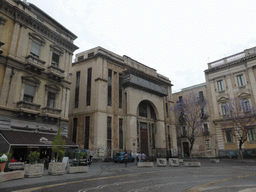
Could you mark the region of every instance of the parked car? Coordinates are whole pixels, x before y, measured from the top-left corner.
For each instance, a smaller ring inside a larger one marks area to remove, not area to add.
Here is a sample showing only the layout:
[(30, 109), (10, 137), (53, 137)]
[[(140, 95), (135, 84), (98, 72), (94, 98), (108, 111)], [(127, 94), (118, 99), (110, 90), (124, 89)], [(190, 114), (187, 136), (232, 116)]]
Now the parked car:
[[(124, 162), (124, 156), (125, 152), (119, 152), (118, 154), (117, 152), (114, 158), (114, 162), (116, 163), (119, 162)], [(128, 162), (134, 162), (135, 158), (130, 154), (128, 152)]]

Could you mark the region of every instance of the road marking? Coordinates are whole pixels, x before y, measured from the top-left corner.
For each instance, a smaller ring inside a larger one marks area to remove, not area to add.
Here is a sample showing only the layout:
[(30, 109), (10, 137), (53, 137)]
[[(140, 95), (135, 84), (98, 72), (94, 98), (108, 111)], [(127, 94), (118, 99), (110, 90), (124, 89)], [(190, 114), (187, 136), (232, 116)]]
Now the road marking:
[(251, 185), (247, 184), (249, 185), (238, 185), (224, 186), (220, 186), (212, 187), (204, 188), (204, 191), (212, 190), (226, 188), (232, 188), (247, 187), (255, 187), (256, 185), (255, 184)]
[(31, 192), (33, 191), (45, 189), (59, 186), (64, 185), (80, 183), (84, 182), (100, 180), (110, 179), (117, 178), (127, 177), (132, 176), (144, 174), (154, 174), (163, 172), (167, 172), (165, 171), (159, 171), (155, 172), (149, 172), (137, 173), (127, 174), (125, 175), (111, 176), (98, 178), (88, 179), (76, 181), (67, 182), (55, 184), (43, 186), (31, 188), (27, 188), (27, 189), (12, 191), (15, 192)]
[(217, 181), (208, 183), (198, 186), (185, 190), (184, 192), (198, 192), (203, 191), (208, 187), (215, 184), (231, 180), (241, 178), (253, 176), (256, 176), (256, 174), (249, 174), (251, 175), (236, 176), (225, 179), (224, 179)]

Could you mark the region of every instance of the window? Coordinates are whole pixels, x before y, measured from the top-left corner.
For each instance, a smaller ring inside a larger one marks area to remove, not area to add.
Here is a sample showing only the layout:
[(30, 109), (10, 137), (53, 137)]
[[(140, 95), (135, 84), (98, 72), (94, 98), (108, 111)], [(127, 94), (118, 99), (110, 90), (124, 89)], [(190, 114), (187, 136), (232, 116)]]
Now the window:
[(166, 109), (166, 117), (169, 117), (169, 112), (168, 114), (169, 108), (168, 107), (168, 103), (165, 104), (166, 106), (165, 105)]
[(78, 72), (76, 72), (76, 80), (75, 95), (75, 108), (78, 108), (79, 99), (79, 95), (80, 83), (80, 71)]
[(204, 98), (203, 91), (200, 91), (199, 94), (199, 99), (200, 101), (204, 101)]
[(112, 132), (111, 123), (111, 117), (107, 117), (107, 139), (110, 140), (111, 140), (112, 136)]
[(182, 102), (183, 100), (182, 96), (179, 96), (179, 102)]
[(206, 108), (204, 107), (201, 108), (201, 113), (202, 117), (205, 117), (206, 115)]
[(210, 140), (205, 140), (205, 144), (206, 148), (210, 148)]
[(52, 92), (48, 92), (47, 102), (47, 106), (50, 107), (54, 108), (55, 104), (55, 96), (56, 94)]
[(224, 103), (221, 105), (222, 115), (227, 115), (228, 113), (227, 105), (228, 104)]
[(33, 100), (35, 92), (35, 87), (33, 86), (27, 85), (26, 83), (25, 88), (23, 100), (29, 102), (33, 102)]
[(52, 60), (51, 65), (55, 67), (58, 67), (59, 65), (59, 55), (53, 52), (52, 55)]
[(219, 80), (218, 82), (217, 80), (218, 90), (219, 91), (224, 91), (224, 84), (223, 80)]
[(254, 128), (251, 128), (247, 130), (248, 135), (248, 139), (250, 142), (255, 141), (256, 141), (256, 133)]
[(109, 69), (108, 72), (108, 106), (111, 106), (112, 104), (112, 70)]
[(90, 106), (91, 96), (91, 86), (92, 74), (92, 70), (90, 67), (87, 72), (87, 90), (86, 101), (86, 105), (89, 106)]
[(123, 119), (120, 118), (119, 121), (119, 149), (123, 149)]
[(171, 147), (171, 137), (170, 134), (171, 136), (170, 131), (170, 126), (167, 126), (168, 136), (168, 147), (170, 151)]
[(244, 112), (248, 112), (250, 109), (250, 104), (248, 99), (244, 99), (242, 102), (242, 107)]
[(208, 123), (203, 123), (203, 131), (204, 133), (208, 133), (209, 131), (208, 127)]
[(237, 75), (237, 82), (239, 87), (246, 85), (245, 84), (243, 75)]
[(155, 135), (156, 131), (155, 124), (153, 123), (151, 124), (152, 132), (152, 148), (155, 149), (156, 148), (155, 145)]
[(33, 41), (32, 40), (31, 49), (30, 55), (34, 56), (35, 57), (39, 58), (40, 50), (40, 48), (41, 46)]
[(187, 133), (186, 126), (182, 126), (181, 129), (181, 133), (183, 136), (187, 136)]
[(90, 121), (90, 116), (86, 116), (85, 119), (85, 126), (84, 141), (84, 149), (89, 149), (89, 135)]
[(233, 143), (233, 137), (232, 130), (229, 130), (225, 131), (226, 138), (226, 142), (229, 143)]
[(88, 54), (88, 58), (93, 57), (94, 56), (94, 52)]
[(139, 105), (139, 116), (143, 117), (147, 117), (147, 103), (145, 102), (141, 102)]
[(122, 108), (122, 75), (123, 74), (119, 73), (119, 108)]
[(80, 61), (84, 59), (84, 56), (83, 55), (78, 57), (78, 61)]
[(73, 121), (73, 127), (72, 140), (75, 144), (76, 143), (76, 139), (77, 129), (77, 118), (74, 118)]

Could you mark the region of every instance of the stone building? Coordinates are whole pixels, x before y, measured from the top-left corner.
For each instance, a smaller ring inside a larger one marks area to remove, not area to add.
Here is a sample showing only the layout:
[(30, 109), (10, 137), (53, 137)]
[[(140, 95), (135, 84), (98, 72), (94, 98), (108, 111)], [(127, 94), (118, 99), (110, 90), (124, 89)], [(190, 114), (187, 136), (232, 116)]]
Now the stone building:
[[(57, 133), (58, 127), (62, 127), (62, 134), (67, 136), (68, 124), (69, 122), (68, 115), (71, 79), (70, 75), (73, 52), (78, 48), (73, 42), (77, 37), (70, 31), (33, 4), (28, 3), (18, 0), (0, 0), (0, 36), (1, 42), (5, 44), (1, 46), (0, 63), (0, 128), (1, 136), (6, 139), (5, 134), (9, 131), (23, 131), (41, 133)], [(25, 153), (29, 143), (21, 143), (15, 144), (9, 143), (14, 154), (16, 153), (14, 148)], [(30, 143), (30, 146), (38, 146), (37, 141), (34, 145)], [(46, 146), (45, 153), (49, 151)], [(44, 142), (40, 143), (45, 143), (46, 136), (44, 136)], [(22, 132), (23, 136), (26, 132)], [(0, 142), (4, 142), (2, 138)], [(11, 135), (17, 135), (16, 133)]]
[(186, 135), (187, 131), (186, 125), (179, 122), (177, 122), (181, 119), (176, 118), (175, 121), (177, 132), (176, 130), (177, 136), (177, 143), (179, 155), (181, 157), (187, 157), (191, 155), (192, 156), (207, 157), (211, 157), (215, 156), (216, 147), (215, 138), (215, 132), (214, 128), (210, 124), (210, 118), (209, 120), (210, 113), (210, 109), (208, 103), (208, 91), (206, 86), (206, 83), (195, 85), (190, 87), (184, 88), (180, 91), (173, 93), (172, 98), (175, 104), (181, 103), (183, 99), (187, 97), (195, 94), (199, 101), (206, 100), (206, 105), (201, 107), (201, 116), (198, 122), (200, 121), (200, 124), (197, 129), (198, 133), (197, 132), (195, 141), (192, 152), (190, 150), (190, 143)]
[[(227, 103), (234, 98), (239, 98), (241, 101), (241, 108), (246, 114), (246, 110), (251, 106), (256, 107), (256, 67), (256, 47), (247, 49), (242, 52), (224, 58), (207, 64), (209, 69), (205, 70), (206, 84), (208, 91), (208, 95), (211, 112), (210, 116), (211, 120), (210, 127), (212, 126), (216, 131), (216, 137), (218, 148), (218, 156), (237, 156), (238, 150), (238, 143), (234, 126), (224, 126), (225, 117), (229, 113), (227, 109)], [(255, 130), (256, 122), (247, 128), (246, 132), (247, 138), (243, 146), (245, 156), (256, 156), (256, 135)]]
[(157, 71), (132, 59), (127, 56), (120, 56), (101, 47), (98, 47), (82, 52), (76, 55), (76, 59), (72, 68), (72, 80), (70, 104), (70, 112), (69, 110), (70, 123), (68, 137), (82, 148), (93, 151), (95, 157), (99, 157), (112, 158), (116, 152), (126, 150), (135, 155), (137, 151), (146, 153), (148, 157), (165, 156), (168, 152), (172, 151), (174, 156), (176, 151), (176, 136), (175, 129), (171, 126), (169, 109), (171, 98), (171, 89), (172, 85), (169, 79), (157, 73)]

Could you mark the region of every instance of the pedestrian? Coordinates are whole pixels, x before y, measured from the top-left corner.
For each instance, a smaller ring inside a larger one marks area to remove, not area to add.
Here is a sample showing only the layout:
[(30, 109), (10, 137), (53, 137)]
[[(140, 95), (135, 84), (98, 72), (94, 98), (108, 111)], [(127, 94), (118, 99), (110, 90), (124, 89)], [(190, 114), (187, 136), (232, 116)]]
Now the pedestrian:
[(124, 157), (125, 167), (127, 167), (128, 161), (128, 156), (129, 156), (127, 152), (125, 152)]
[(48, 155), (47, 158), (45, 160), (45, 169), (48, 169), (49, 165), (49, 162), (50, 160)]
[(53, 157), (54, 158), (50, 161), (52, 162), (56, 162), (55, 158)]
[(145, 153), (142, 153), (141, 156), (142, 162), (145, 162), (146, 161), (146, 157)]
[(139, 151), (137, 154), (137, 161), (140, 162), (141, 162), (141, 153)]

